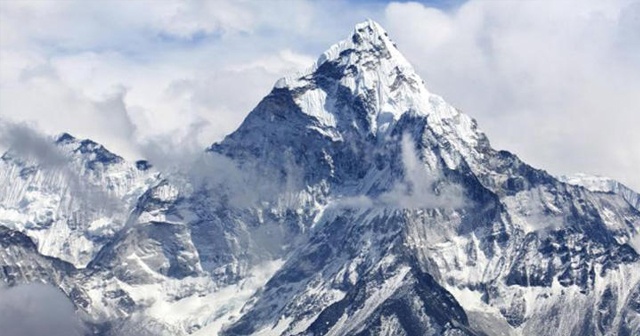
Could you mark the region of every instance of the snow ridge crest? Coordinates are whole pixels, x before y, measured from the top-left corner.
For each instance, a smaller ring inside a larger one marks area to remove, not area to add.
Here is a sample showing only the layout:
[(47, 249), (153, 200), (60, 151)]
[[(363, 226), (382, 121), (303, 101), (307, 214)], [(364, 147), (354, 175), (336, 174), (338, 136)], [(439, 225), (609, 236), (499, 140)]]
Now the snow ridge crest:
[[(424, 83), (381, 26), (371, 19), (356, 25), (349, 37), (333, 45), (319, 57), (312, 67), (296, 74), (282, 78), (275, 83), (274, 90), (288, 90), (294, 92), (295, 101), (304, 113), (316, 119), (318, 128), (332, 138), (339, 138), (330, 130), (338, 128), (337, 121), (339, 117), (335, 114), (339, 109), (335, 108), (336, 86), (348, 89), (353, 97), (357, 97), (366, 103), (367, 109), (368, 132), (378, 135), (387, 133), (403, 114), (409, 112), (424, 115), (434, 114), (442, 100), (425, 89)], [(446, 111), (446, 116), (450, 116), (456, 112)]]
[(333, 45), (323, 53), (310, 68), (279, 79), (275, 84), (275, 88), (295, 87), (297, 83), (300, 79), (313, 74), (324, 64), (328, 62), (338, 62), (344, 64), (353, 64), (362, 59), (350, 56), (354, 54), (362, 55), (363, 53), (378, 56), (382, 55), (396, 66), (403, 70), (413, 73), (414, 71), (411, 65), (397, 48), (395, 44), (389, 37), (385, 29), (380, 24), (368, 18), (367, 20), (356, 25), (351, 35), (347, 38)]

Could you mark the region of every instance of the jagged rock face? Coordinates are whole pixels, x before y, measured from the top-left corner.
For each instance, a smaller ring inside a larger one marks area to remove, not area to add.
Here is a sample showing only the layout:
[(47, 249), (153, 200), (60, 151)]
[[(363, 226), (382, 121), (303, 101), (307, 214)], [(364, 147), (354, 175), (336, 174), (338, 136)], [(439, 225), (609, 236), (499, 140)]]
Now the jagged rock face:
[(79, 140), (66, 133), (57, 138), (49, 150), (49, 158), (40, 162), (31, 158), (24, 158), (10, 151), (4, 154), (0, 160), (0, 223), (7, 227), (24, 233), (35, 242), (40, 253), (69, 262), (79, 268), (85, 267), (92, 259), (103, 245), (111, 239), (125, 224), (129, 212), (141, 194), (154, 183), (155, 177), (138, 168), (91, 140)]
[(570, 184), (584, 187), (593, 192), (610, 193), (619, 194), (631, 205), (640, 211), (640, 195), (631, 189), (619, 182), (606, 177), (592, 176), (579, 173), (571, 176), (560, 176), (559, 180)]
[[(67, 293), (95, 333), (107, 335), (215, 335), (585, 335), (640, 334), (640, 263), (636, 245), (640, 216), (636, 193), (612, 181), (596, 191), (591, 184), (565, 178), (560, 180), (522, 162), (512, 153), (494, 150), (473, 120), (430, 92), (378, 23), (368, 21), (357, 26), (349, 38), (329, 48), (309, 70), (279, 80), (270, 94), (252, 111), (238, 130), (207, 150), (206, 159), (214, 160), (213, 171), (194, 179), (157, 175), (147, 161), (127, 162), (93, 142), (62, 135), (56, 142), (71, 159), (73, 172), (44, 177), (43, 168), (8, 155), (3, 156), (0, 207), (1, 279), (9, 284), (40, 280), (58, 285)], [(73, 183), (99, 188), (118, 201), (112, 211), (68, 201), (78, 195)], [(81, 182), (69, 182), (71, 175)]]

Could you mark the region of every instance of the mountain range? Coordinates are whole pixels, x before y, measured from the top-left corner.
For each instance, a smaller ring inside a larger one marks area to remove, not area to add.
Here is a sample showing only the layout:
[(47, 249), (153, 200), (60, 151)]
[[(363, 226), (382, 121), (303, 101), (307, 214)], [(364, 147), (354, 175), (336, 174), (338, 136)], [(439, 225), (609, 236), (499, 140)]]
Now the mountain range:
[(56, 287), (70, 299), (90, 335), (640, 335), (640, 195), (614, 180), (584, 175), (556, 177), (523, 162), (513, 153), (494, 149), (475, 121), (430, 91), (381, 26), (370, 20), (356, 25), (352, 34), (323, 53), (311, 68), (278, 80), (269, 94), (252, 110), (237, 130), (176, 171), (162, 171), (146, 160), (129, 162), (94, 141), (63, 134), (40, 146), (44, 151), (8, 150), (0, 161), (0, 281), (10, 286), (41, 281)]

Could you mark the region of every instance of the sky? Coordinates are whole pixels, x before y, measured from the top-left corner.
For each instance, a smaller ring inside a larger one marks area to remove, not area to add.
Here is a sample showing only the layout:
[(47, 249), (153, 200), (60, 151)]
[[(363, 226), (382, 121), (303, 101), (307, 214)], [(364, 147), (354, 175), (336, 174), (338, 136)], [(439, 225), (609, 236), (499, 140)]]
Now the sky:
[(583, 173), (610, 176), (640, 191), (640, 37), (640, 1), (436, 1), (408, 2), (349, 0), (317, 1), (167, 1), (88, 1), (4, 0), (0, 2), (0, 123), (9, 124), (22, 123), (45, 134), (71, 133), (79, 137), (93, 139), (129, 159), (162, 155), (177, 157), (180, 152), (199, 151), (233, 131), (281, 76), (309, 67), (318, 56), (332, 44), (349, 36), (355, 24), (370, 17), (381, 24), (425, 81), (427, 88), (477, 120), (495, 148), (510, 150), (534, 166), (556, 174)]

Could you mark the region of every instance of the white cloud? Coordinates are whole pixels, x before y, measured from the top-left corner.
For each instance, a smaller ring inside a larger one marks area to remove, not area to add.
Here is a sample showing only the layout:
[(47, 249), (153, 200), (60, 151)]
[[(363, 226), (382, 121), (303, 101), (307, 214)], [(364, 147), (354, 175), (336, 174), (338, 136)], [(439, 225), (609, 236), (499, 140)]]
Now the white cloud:
[(640, 60), (637, 56), (640, 49), (640, 3), (626, 1), (544, 2), (510, 2), (470, 1), (450, 13), (415, 3), (397, 3), (388, 5), (385, 15), (386, 27), (401, 49), (422, 75), (429, 88), (477, 119), (495, 147), (508, 149), (523, 157), (527, 162), (555, 173), (582, 172), (609, 175), (640, 190), (640, 176), (636, 173), (640, 166), (640, 135), (636, 130), (640, 122)]
[[(70, 132), (81, 137), (89, 137), (109, 145), (125, 155), (130, 153), (129, 144), (135, 128), (130, 119), (124, 100), (127, 94), (124, 87), (113, 85), (93, 95), (88, 94), (89, 88), (86, 82), (77, 83), (69, 80), (73, 73), (64, 71), (53, 62), (47, 61), (34, 57), (32, 63), (27, 63), (18, 71), (10, 66), (6, 66), (10, 71), (0, 73), (3, 87), (0, 93), (0, 111), (5, 119), (15, 122), (27, 121), (50, 133)], [(5, 70), (5, 59), (10, 64), (16, 64), (15, 58), (20, 58), (20, 53), (9, 55), (2, 55), (1, 69)]]
[[(0, 95), (0, 110), (4, 118), (15, 122), (28, 121), (49, 133), (70, 132), (75, 135), (94, 139), (127, 158), (142, 156), (149, 142), (160, 139), (173, 141), (172, 145), (195, 142), (203, 148), (234, 130), (247, 114), (270, 89), (279, 77), (310, 65), (314, 58), (308, 56), (290, 40), (318, 32), (310, 22), (322, 14), (317, 5), (306, 1), (273, 3), (238, 1), (207, 1), (119, 2), (115, 3), (70, 1), (54, 5), (37, 1), (2, 1), (0, 5), (0, 77), (3, 85)], [(198, 125), (199, 133), (193, 136), (194, 125)]]
[(171, 141), (174, 149), (187, 142), (201, 148), (231, 133), (280, 76), (304, 68), (329, 45), (346, 36), (354, 24), (368, 17), (379, 20), (426, 81), (428, 87), (477, 119), (496, 147), (508, 149), (522, 156), (527, 162), (555, 173), (587, 172), (609, 175), (640, 190), (640, 177), (636, 172), (640, 164), (640, 135), (633, 126), (640, 124), (640, 72), (639, 3), (630, 1), (534, 2), (495, 2), (471, 1), (446, 11), (415, 3), (382, 3), (291, 1), (119, 1), (114, 3), (77, 1), (50, 2), (26, 1), (0, 1), (0, 114), (7, 120), (32, 122), (48, 133), (70, 132), (81, 137), (90, 137), (128, 158), (141, 156), (152, 141)]
[(414, 142), (409, 134), (404, 134), (401, 143), (401, 154), (404, 171), (404, 181), (396, 186), (389, 192), (380, 196), (381, 200), (386, 203), (395, 205), (400, 208), (414, 209), (419, 208), (458, 208), (462, 207), (466, 204), (461, 186), (453, 184), (442, 184), (438, 182), (442, 177), (441, 173), (430, 170), (426, 167), (416, 151)]

